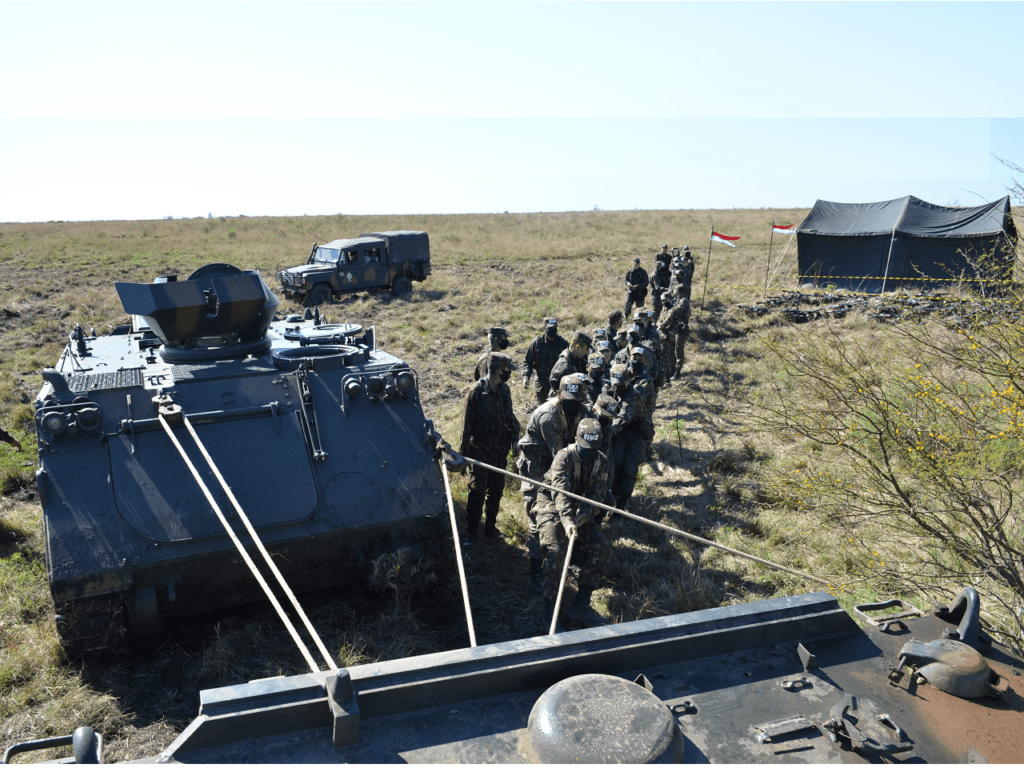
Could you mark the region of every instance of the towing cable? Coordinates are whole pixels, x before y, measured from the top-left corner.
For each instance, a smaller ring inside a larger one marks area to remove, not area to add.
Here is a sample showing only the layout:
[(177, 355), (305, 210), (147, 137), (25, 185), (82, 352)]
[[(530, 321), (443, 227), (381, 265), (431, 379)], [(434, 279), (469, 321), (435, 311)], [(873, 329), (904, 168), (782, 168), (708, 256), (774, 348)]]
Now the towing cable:
[(798, 571), (687, 532), (648, 519), (572, 493), (552, 486), (462, 455), (445, 446), (443, 450), (447, 455), (446, 461), (451, 463), (453, 467), (458, 467), (464, 462), (517, 479), (531, 483), (536, 486), (553, 492), (562, 494), (572, 499), (653, 527), (675, 536), (682, 537), (704, 545), (724, 551), (730, 554), (756, 562), (771, 568), (822, 584), (832, 589), (834, 585), (828, 581), (807, 573)]

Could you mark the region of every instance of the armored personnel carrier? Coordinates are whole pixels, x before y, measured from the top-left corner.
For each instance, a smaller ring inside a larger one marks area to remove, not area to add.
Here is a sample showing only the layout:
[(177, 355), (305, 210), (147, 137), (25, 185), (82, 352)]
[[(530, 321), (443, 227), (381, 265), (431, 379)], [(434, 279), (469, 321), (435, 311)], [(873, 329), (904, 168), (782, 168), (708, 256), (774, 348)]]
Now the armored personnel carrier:
[(257, 272), (211, 263), (183, 279), (160, 277), (153, 284), (116, 283), (116, 290), (132, 322), (100, 337), (76, 327), (56, 366), (43, 371), (44, 384), (35, 401), (39, 454), (38, 487), (44, 515), (48, 577), (62, 640), (72, 652), (112, 644), (128, 630), (141, 635), (159, 632), (165, 619), (263, 599), (257, 577), (242, 552), (263, 546), (294, 592), (342, 584), (361, 577), (370, 558), (405, 545), (417, 553), (424, 542), (436, 541), (444, 519), (444, 487), (432, 444), (433, 429), (422, 413), (416, 373), (403, 361), (376, 348), (373, 330), (350, 324), (327, 324), (312, 315), (275, 319), (278, 302)]
[[(1024, 685), (1020, 661), (981, 632), (978, 593), (968, 588), (952, 603), (926, 614), (897, 599), (854, 609), (862, 627), (827, 592), (780, 598), (322, 672), (267, 679), (202, 691), (199, 715), (155, 760), (164, 763), (608, 763), (1019, 763), (1024, 751)], [(102, 742), (85, 726), (59, 742), (75, 746), (76, 756), (94, 762), (102, 759)], [(56, 745), (50, 740), (11, 746), (8, 755)]]

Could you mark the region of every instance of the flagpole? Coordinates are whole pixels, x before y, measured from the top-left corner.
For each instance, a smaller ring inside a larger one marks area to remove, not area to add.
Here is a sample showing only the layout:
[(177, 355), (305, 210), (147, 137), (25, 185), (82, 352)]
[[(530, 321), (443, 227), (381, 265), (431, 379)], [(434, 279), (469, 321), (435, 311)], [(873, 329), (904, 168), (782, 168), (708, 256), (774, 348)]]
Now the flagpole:
[[(702, 315), (705, 297), (711, 256), (711, 252), (713, 240), (709, 238), (709, 252), (707, 260), (705, 278), (700, 309), (698, 316), (698, 321)], [(711, 235), (713, 239), (715, 230), (713, 225)]]
[(775, 221), (773, 218), (772, 226), (772, 230), (770, 238), (769, 252), (768, 255), (768, 262), (766, 266), (766, 280), (764, 294), (764, 298), (766, 298), (770, 272), (770, 259), (772, 250), (773, 238), (775, 226)]

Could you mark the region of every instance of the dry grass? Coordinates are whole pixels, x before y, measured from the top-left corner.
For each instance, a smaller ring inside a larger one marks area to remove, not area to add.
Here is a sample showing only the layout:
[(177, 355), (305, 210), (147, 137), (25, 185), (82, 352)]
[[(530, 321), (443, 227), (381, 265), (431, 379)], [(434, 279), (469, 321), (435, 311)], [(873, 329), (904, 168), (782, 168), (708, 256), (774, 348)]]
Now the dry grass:
[[(261, 270), (274, 289), (273, 271), (302, 262), (313, 241), (391, 229), (425, 229), (431, 235), (433, 274), (404, 302), (381, 293), (351, 295), (326, 308), (329, 320), (376, 326), (380, 346), (410, 362), (419, 376), (424, 411), (452, 443), (461, 428), (462, 400), (489, 325), (505, 325), (513, 335), (509, 352), (520, 364), (545, 315), (560, 317), (563, 333), (602, 326), (610, 310), (623, 306), (622, 278), (635, 254), (650, 268), (661, 243), (692, 246), (697, 257), (693, 333), (683, 382), (660, 394), (653, 460), (643, 467), (630, 511), (794, 567), (847, 580), (855, 566), (836, 545), (836, 531), (812, 523), (764, 496), (756, 470), (767, 461), (796, 466), (813, 446), (752, 432), (737, 397), (764, 384), (761, 338), (784, 344), (815, 325), (796, 329), (773, 315), (753, 320), (735, 307), (762, 296), (771, 222), (798, 223), (807, 210), (737, 210), (729, 211), (639, 211), (453, 216), (223, 218), (134, 222), (0, 224), (0, 424), (10, 428), (27, 448), (21, 455), (0, 443), (0, 468), (16, 493), (0, 498), (0, 635), (1, 738), (3, 743), (69, 732), (85, 722), (103, 731), (113, 758), (128, 759), (156, 754), (196, 715), (199, 689), (306, 669), (272, 611), (254, 606), (172, 628), (155, 642), (137, 644), (123, 658), (70, 663), (59, 655), (42, 564), (39, 513), (30, 482), (35, 463), (31, 402), (41, 383), (39, 371), (56, 360), (74, 323), (103, 332), (126, 320), (112, 284), (116, 280), (148, 282), (161, 273), (186, 273), (213, 260)], [(468, 637), (450, 556), (415, 565), (400, 556), (378, 562), (371, 583), (332, 593), (305, 595), (303, 604), (337, 662), (345, 665), (466, 646)], [(614, 517), (606, 531), (614, 552), (605, 584), (596, 593), (596, 609), (618, 622), (816, 589), (818, 585), (664, 534), (639, 523)], [(508, 480), (498, 524), (507, 539), (483, 546), (467, 560), (467, 574), (479, 643), (534, 635), (546, 629), (540, 599), (527, 593), (526, 529), (517, 482)], [(841, 323), (842, 332), (874, 345), (886, 342), (886, 328), (853, 314)], [(712, 254), (705, 307), (700, 309), (712, 222), (717, 231), (742, 237), (736, 250), (716, 244)], [(524, 427), (534, 396), (512, 379), (513, 404)], [(466, 493), (464, 478), (455, 475), (452, 486), (461, 519)], [(790, 271), (783, 270), (772, 289), (796, 287)], [(842, 596), (847, 603), (871, 593), (866, 581), (857, 596)], [(783, 244), (775, 241), (773, 260), (781, 256)], [(284, 313), (300, 309), (285, 301)]]

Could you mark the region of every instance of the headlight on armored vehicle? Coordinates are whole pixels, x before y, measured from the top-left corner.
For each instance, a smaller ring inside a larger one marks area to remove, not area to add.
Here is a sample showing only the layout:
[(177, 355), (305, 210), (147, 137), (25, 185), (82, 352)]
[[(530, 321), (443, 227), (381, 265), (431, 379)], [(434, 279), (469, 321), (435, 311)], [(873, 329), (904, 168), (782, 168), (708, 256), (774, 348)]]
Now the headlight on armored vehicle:
[(78, 426), (82, 429), (90, 432), (95, 430), (100, 426), (102, 419), (99, 409), (95, 407), (87, 407), (78, 410), (75, 415)]
[(44, 431), (55, 436), (60, 434), (67, 428), (67, 421), (65, 415), (61, 412), (55, 411), (49, 413), (42, 417), (41, 422), (41, 426)]
[(372, 376), (367, 383), (367, 394), (372, 398), (377, 398), (383, 395), (386, 387), (386, 382), (381, 376)]
[(411, 371), (403, 371), (395, 377), (396, 386), (399, 392), (403, 394), (407, 394), (415, 387), (415, 378)]

